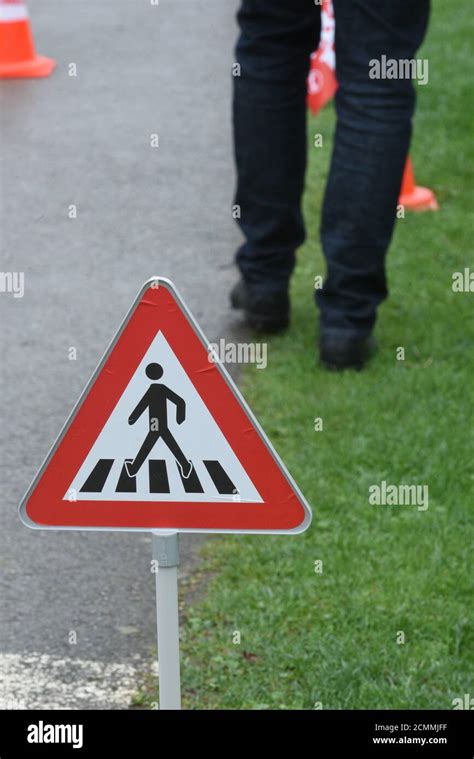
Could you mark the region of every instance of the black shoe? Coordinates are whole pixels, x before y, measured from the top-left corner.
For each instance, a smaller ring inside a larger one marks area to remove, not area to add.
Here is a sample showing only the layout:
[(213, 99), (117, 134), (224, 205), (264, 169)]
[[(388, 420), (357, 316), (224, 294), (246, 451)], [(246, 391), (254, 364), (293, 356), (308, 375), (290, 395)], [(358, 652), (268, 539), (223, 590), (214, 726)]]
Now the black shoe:
[(350, 369), (361, 370), (377, 349), (377, 345), (375, 340), (372, 335), (360, 338), (344, 336), (335, 334), (326, 334), (322, 333), (320, 340), (319, 348), (320, 354), (320, 362), (325, 368), (333, 370), (339, 370)]
[(246, 321), (252, 329), (262, 332), (278, 332), (287, 328), (289, 324), (289, 315), (290, 309), (289, 298), (287, 290), (278, 290), (274, 292), (265, 293), (252, 289), (241, 279), (234, 287), (230, 294), (231, 306), (235, 309), (243, 309)]

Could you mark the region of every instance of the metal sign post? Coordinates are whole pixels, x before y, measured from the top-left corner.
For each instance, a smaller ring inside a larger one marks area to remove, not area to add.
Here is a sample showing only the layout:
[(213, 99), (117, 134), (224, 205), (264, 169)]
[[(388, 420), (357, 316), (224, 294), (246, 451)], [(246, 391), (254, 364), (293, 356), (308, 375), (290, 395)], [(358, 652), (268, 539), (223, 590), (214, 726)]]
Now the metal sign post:
[(156, 574), (156, 601), (159, 679), (159, 698), (160, 710), (181, 710), (179, 629), (178, 590), (179, 537), (177, 532), (152, 532), (153, 559), (158, 562), (158, 570)]

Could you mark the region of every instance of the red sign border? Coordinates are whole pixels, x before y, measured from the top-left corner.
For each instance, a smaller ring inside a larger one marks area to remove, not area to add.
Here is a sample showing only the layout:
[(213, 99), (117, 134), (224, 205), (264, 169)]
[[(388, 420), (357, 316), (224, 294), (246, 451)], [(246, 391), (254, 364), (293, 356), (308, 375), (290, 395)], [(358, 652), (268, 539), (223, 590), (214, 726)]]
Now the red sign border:
[[(208, 362), (209, 343), (172, 283), (167, 278), (155, 277), (145, 283), (86, 387), (20, 505), (20, 518), (30, 527), (48, 529), (152, 531), (259, 533), (299, 533), (307, 529), (311, 521), (311, 509), (271, 445), (227, 371), (219, 362)], [(202, 399), (263, 499), (263, 503), (244, 503), (233, 500), (215, 502), (69, 501), (62, 498), (109, 417), (158, 330), (162, 331)], [(152, 317), (158, 307), (160, 316), (159, 326)]]

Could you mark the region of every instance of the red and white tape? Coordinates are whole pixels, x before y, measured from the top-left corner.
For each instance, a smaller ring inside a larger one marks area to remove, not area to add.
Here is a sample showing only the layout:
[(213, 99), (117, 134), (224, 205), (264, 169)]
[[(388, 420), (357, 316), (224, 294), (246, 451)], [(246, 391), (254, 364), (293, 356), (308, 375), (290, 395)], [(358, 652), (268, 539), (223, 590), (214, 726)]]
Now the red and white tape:
[(321, 54), (320, 59), (335, 71), (335, 19), (333, 6), (331, 0), (324, 0), (321, 12), (321, 35), (320, 42)]

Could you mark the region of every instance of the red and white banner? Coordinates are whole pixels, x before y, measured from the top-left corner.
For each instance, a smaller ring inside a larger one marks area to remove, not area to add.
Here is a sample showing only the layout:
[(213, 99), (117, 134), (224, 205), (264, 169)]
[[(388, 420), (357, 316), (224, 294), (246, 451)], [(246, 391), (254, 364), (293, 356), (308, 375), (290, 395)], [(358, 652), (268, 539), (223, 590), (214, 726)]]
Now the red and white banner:
[(337, 88), (337, 82), (335, 74), (335, 20), (332, 0), (323, 0), (321, 12), (321, 33), (319, 45), (316, 51), (312, 54), (307, 83), (308, 89), (308, 106), (315, 116), (327, 102), (333, 98)]

